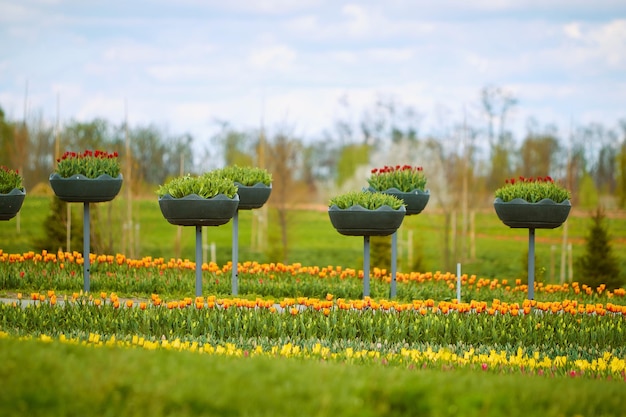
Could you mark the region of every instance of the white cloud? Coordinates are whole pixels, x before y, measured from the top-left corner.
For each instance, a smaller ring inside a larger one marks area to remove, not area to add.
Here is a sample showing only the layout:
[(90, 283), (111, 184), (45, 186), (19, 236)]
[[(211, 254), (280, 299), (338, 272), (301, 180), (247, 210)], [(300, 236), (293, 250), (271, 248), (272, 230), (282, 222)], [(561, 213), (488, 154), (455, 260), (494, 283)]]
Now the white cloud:
[[(513, 89), (521, 100), (517, 121), (529, 114), (545, 120), (567, 120), (573, 115), (626, 115), (626, 95), (622, 86), (626, 83), (626, 19), (617, 19), (626, 7), (612, 0), (589, 3), (582, 0), (548, 2), (507, 0), (460, 3), (455, 0), (436, 2), (404, 0), (373, 1), (283, 0), (246, 1), (184, 0), (173, 6), (165, 1), (133, 3), (113, 1), (97, 5), (97, 12), (80, 2), (47, 4), (47, 0), (0, 1), (0, 45), (21, 45), (4, 49), (0, 63), (0, 106), (22, 112), (25, 80), (30, 80), (30, 104), (54, 119), (57, 90), (61, 95), (62, 116), (73, 117), (102, 117), (121, 120), (124, 96), (129, 100), (130, 121), (167, 123), (171, 128), (204, 136), (214, 117), (231, 122), (235, 126), (257, 126), (262, 116), (268, 126), (286, 122), (310, 134), (331, 127), (334, 118), (343, 115), (358, 118), (363, 110), (373, 105), (381, 94), (393, 96), (425, 115), (423, 124), (440, 128), (439, 108), (448, 107), (450, 120), (462, 116), (462, 107), (476, 104), (480, 88), (489, 83)], [(341, 95), (348, 95), (349, 109), (337, 103)]]
[(590, 37), (593, 42), (598, 45), (600, 51), (608, 65), (615, 68), (624, 68), (626, 71), (626, 20), (615, 20), (599, 27), (597, 29), (590, 31)]
[(297, 57), (297, 52), (293, 49), (285, 45), (274, 45), (253, 50), (250, 54), (248, 60), (254, 69), (265, 70), (276, 70), (280, 72), (284, 72), (292, 69)]
[(361, 6), (354, 4), (348, 4), (342, 7), (342, 13), (347, 16), (346, 28), (349, 34), (358, 36), (371, 33), (372, 25), (372, 19), (366, 10)]
[(153, 65), (146, 68), (146, 72), (158, 81), (170, 82), (183, 79), (196, 78), (204, 76), (210, 71), (203, 65), (185, 64), (165, 64), (163, 65)]
[(582, 34), (580, 26), (581, 25), (577, 22), (573, 22), (567, 24), (563, 26), (563, 30), (566, 35), (571, 38), (577, 40), (582, 38)]

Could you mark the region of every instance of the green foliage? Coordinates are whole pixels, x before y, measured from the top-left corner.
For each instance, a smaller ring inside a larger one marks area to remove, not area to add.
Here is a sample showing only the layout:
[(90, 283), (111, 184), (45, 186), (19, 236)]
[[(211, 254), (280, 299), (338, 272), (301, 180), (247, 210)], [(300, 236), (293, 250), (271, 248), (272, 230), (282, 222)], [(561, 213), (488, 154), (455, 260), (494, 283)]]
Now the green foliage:
[(19, 171), (8, 168), (4, 166), (0, 166), (0, 194), (7, 194), (12, 190), (16, 188), (23, 191), (22, 176), (17, 172)]
[(119, 176), (121, 169), (117, 152), (110, 153), (98, 150), (94, 151), (86, 150), (83, 154), (67, 151), (57, 162), (56, 172), (63, 178), (67, 178), (73, 175), (81, 174), (88, 178), (96, 178), (101, 175), (107, 174), (114, 178)]
[(586, 284), (595, 289), (602, 284), (606, 285), (607, 289), (612, 289), (620, 287), (624, 282), (620, 269), (618, 261), (612, 250), (608, 229), (605, 224), (605, 215), (602, 209), (598, 208), (593, 216), (586, 242), (585, 253), (578, 259), (579, 275), (578, 273), (580, 283)]
[(619, 198), (619, 207), (626, 208), (626, 138), (620, 146), (618, 155), (617, 156), (617, 194)]
[(220, 175), (230, 179), (235, 182), (245, 186), (252, 186), (258, 183), (261, 183), (268, 186), (271, 185), (272, 179), (271, 174), (265, 169), (257, 167), (241, 167), (237, 165), (231, 165), (220, 169), (216, 170)]
[(352, 144), (353, 145), (348, 145), (342, 148), (340, 152), (339, 159), (337, 162), (337, 185), (340, 186), (353, 177), (358, 166), (367, 164), (369, 161), (370, 146), (364, 144), (360, 145)]
[(377, 192), (357, 191), (353, 191), (337, 196), (330, 199), (329, 206), (335, 205), (340, 209), (346, 209), (355, 205), (359, 205), (369, 210), (375, 210), (385, 205), (390, 207), (395, 210), (400, 209), (403, 205), (403, 200), (391, 195)]
[[(542, 259), (536, 255), (535, 256), (534, 280), (538, 283), (541, 282), (545, 282), (545, 276), (546, 268), (542, 266)], [(528, 265), (529, 267), (528, 258), (528, 250), (526, 250), (521, 258), (522, 270), (521, 268), (520, 278), (527, 282), (528, 278)]]
[[(40, 250), (56, 251), (60, 249), (65, 250), (67, 245), (67, 207), (68, 203), (61, 201), (58, 197), (54, 196), (51, 200), (48, 214), (42, 226), (44, 235), (34, 240), (34, 245), (35, 249)], [(71, 239), (70, 244), (73, 249), (82, 249), (83, 241), (83, 223), (79, 217), (70, 212), (71, 218)]]
[(237, 192), (237, 187), (232, 180), (221, 175), (220, 172), (212, 171), (199, 176), (194, 176), (188, 175), (174, 178), (159, 187), (156, 194), (160, 197), (169, 194), (174, 198), (181, 198), (188, 195), (195, 194), (203, 198), (211, 198), (223, 193), (229, 198), (233, 198)]
[(402, 192), (410, 192), (416, 190), (425, 191), (425, 188), (427, 180), (423, 172), (422, 167), (414, 167), (407, 165), (401, 166), (399, 165), (394, 167), (386, 166), (379, 169), (373, 169), (370, 176), (367, 180), (370, 186), (376, 191), (385, 191), (391, 188), (395, 188)]
[(549, 177), (542, 178), (542, 177), (528, 179), (520, 176), (519, 179), (511, 179), (506, 181), (506, 185), (496, 190), (495, 193), (496, 198), (500, 198), (503, 202), (507, 202), (516, 198), (520, 198), (528, 202), (533, 203), (539, 202), (543, 199), (550, 199), (558, 203), (571, 199), (571, 193), (562, 186), (557, 183)]
[(370, 259), (370, 264), (372, 267), (376, 267), (390, 271), (391, 263), (391, 236), (372, 236), (370, 239), (371, 246)]
[(593, 209), (598, 207), (599, 201), (599, 194), (592, 177), (587, 173), (585, 173), (580, 181), (578, 196), (578, 204), (581, 208), (588, 209)]

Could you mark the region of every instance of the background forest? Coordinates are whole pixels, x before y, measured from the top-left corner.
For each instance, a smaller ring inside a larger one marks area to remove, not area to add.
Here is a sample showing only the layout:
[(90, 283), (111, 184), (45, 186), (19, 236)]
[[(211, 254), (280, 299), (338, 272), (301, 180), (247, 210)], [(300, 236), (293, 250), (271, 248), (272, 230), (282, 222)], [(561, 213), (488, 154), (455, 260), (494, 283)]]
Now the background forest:
[(469, 201), (470, 207), (490, 206), (493, 191), (509, 177), (549, 175), (565, 183), (573, 191), (575, 207), (594, 208), (600, 203), (608, 209), (624, 208), (626, 204), (626, 116), (610, 127), (599, 124), (577, 125), (574, 120), (569, 131), (563, 132), (551, 125), (543, 125), (535, 118), (527, 119), (525, 132), (512, 132), (507, 125), (519, 103), (509, 91), (497, 87), (484, 87), (465, 120), (447, 120), (445, 107), (440, 108), (440, 126), (433, 132), (420, 131), (420, 112), (383, 96), (360, 116), (354, 117), (347, 108), (344, 116), (329, 122), (329, 127), (317, 138), (299, 138), (290, 126), (260, 127), (256, 129), (242, 129), (223, 121), (214, 121), (221, 129), (211, 138), (196, 138), (187, 133), (171, 133), (156, 125), (130, 126), (125, 123), (115, 124), (106, 120), (50, 122), (40, 113), (30, 112), (21, 120), (8, 120), (0, 104), (0, 164), (18, 169), (23, 174), (27, 189), (33, 191), (39, 183), (46, 183), (56, 158), (66, 150), (102, 149), (119, 152), (123, 162), (131, 161), (133, 195), (152, 195), (153, 188), (170, 177), (185, 172), (200, 172), (231, 164), (263, 166), (276, 174), (275, 188), (288, 183), (300, 183), (301, 193), (290, 193), (290, 198), (300, 203), (326, 203), (329, 194), (343, 188), (353, 186), (352, 182), (365, 183), (363, 172), (382, 164), (408, 164), (424, 166), (437, 205), (457, 204), (462, 195), (463, 179), (469, 179), (472, 191)]
[[(440, 127), (424, 133), (420, 128), (420, 112), (384, 96), (356, 118), (346, 104), (345, 114), (332, 121), (319, 138), (299, 138), (292, 126), (260, 126), (254, 129), (240, 128), (218, 120), (219, 132), (209, 138), (197, 138), (185, 133), (173, 134), (156, 125), (131, 126), (126, 123), (115, 124), (106, 120), (50, 122), (40, 113), (27, 112), (22, 120), (9, 120), (0, 107), (0, 164), (20, 170), (29, 196), (51, 196), (47, 178), (53, 170), (56, 158), (66, 150), (102, 149), (119, 153), (125, 180), (121, 198), (156, 201), (155, 189), (170, 177), (188, 173), (199, 173), (226, 165), (251, 165), (267, 168), (273, 176), (273, 190), (268, 205), (278, 230), (270, 231), (270, 242), (264, 256), (269, 260), (299, 261), (289, 254), (291, 213), (296, 209), (324, 210), (329, 197), (336, 193), (365, 186), (371, 169), (385, 165), (409, 164), (423, 166), (431, 193), (428, 210), (442, 216), (443, 256), (442, 266), (452, 268), (454, 259), (462, 258), (449, 247), (457, 245), (450, 232), (467, 236), (472, 213), (492, 211), (493, 193), (508, 178), (520, 176), (529, 177), (549, 175), (563, 183), (572, 191), (574, 212), (587, 216), (599, 206), (618, 217), (626, 205), (626, 116), (613, 126), (597, 124), (577, 125), (575, 120), (567, 133), (533, 119), (527, 120), (525, 133), (512, 132), (507, 123), (514, 115), (519, 102), (508, 90), (497, 87), (484, 87), (463, 120), (447, 120), (445, 108), (441, 108)], [(47, 228), (58, 227), (56, 232), (48, 230), (36, 246), (54, 246), (52, 235), (65, 235), (65, 222), (63, 204), (52, 202)], [(109, 238), (109, 244), (99, 244), (95, 235), (96, 250), (130, 253), (129, 245)], [(73, 224), (74, 247), (79, 244), (80, 216)], [(181, 256), (178, 248), (172, 255)], [(469, 242), (463, 250), (469, 252)], [(411, 268), (419, 261), (413, 260)]]

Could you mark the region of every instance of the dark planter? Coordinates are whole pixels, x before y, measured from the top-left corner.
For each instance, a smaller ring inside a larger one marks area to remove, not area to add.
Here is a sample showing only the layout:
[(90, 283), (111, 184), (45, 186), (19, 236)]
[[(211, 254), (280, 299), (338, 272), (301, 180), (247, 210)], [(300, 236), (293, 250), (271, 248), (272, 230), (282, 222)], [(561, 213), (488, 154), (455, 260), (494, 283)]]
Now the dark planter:
[[(429, 200), (430, 194), (429, 190), (423, 191), (415, 189), (409, 192), (403, 192), (396, 188), (391, 188), (380, 192), (392, 195), (404, 201), (406, 208), (406, 215), (413, 215), (421, 213), (426, 206)], [(368, 190), (374, 192), (373, 188), (369, 187)]]
[(68, 178), (64, 178), (55, 173), (50, 175), (49, 181), (52, 188), (57, 197), (63, 201), (68, 202), (80, 202), (93, 203), (110, 201), (114, 199), (121, 189), (123, 178), (121, 174), (114, 178), (105, 173), (94, 179), (88, 178), (81, 174), (74, 175)]
[(159, 204), (162, 214), (169, 223), (182, 226), (218, 226), (229, 222), (234, 215), (238, 207), (239, 201), (239, 197), (237, 194), (233, 199), (221, 194), (209, 199), (201, 197), (196, 194), (192, 194), (181, 198), (173, 198), (171, 195), (167, 194), (159, 199)]
[(262, 207), (267, 201), (270, 195), (272, 189), (271, 185), (268, 186), (262, 183), (258, 183), (252, 186), (246, 186), (236, 182), (234, 183), (238, 186), (239, 204), (238, 209), (243, 210), (248, 210)]
[(568, 216), (571, 208), (571, 202), (567, 200), (561, 203), (557, 203), (550, 199), (544, 199), (536, 203), (531, 203), (519, 198), (514, 199), (508, 202), (503, 202), (500, 198), (496, 198), (494, 204), (495, 211), (502, 222), (506, 225), (512, 228), (547, 229), (552, 229), (558, 227), (564, 223)]
[(0, 194), (0, 220), (9, 220), (16, 216), (19, 211), (20, 210), (26, 195), (25, 191), (15, 188), (6, 194)]
[(336, 205), (332, 205), (328, 210), (329, 216), (332, 224), (340, 234), (351, 236), (385, 236), (393, 234), (400, 226), (406, 213), (405, 207), (395, 210), (386, 205), (376, 210), (369, 210), (359, 205), (352, 206), (346, 209), (340, 209)]

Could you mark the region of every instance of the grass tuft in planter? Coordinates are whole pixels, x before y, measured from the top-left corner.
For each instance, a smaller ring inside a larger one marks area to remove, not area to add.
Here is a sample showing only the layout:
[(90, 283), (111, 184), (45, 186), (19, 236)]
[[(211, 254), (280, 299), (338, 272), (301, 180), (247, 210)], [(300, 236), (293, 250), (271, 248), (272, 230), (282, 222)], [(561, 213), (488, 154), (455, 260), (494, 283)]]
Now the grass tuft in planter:
[(329, 207), (336, 206), (340, 209), (346, 209), (353, 206), (359, 205), (368, 210), (375, 210), (386, 205), (395, 210), (400, 209), (403, 205), (403, 201), (397, 197), (387, 194), (377, 192), (357, 191), (353, 191), (331, 198), (329, 202)]
[(229, 198), (234, 198), (237, 192), (237, 187), (232, 180), (221, 175), (217, 171), (212, 171), (199, 176), (194, 176), (188, 175), (180, 177), (174, 178), (159, 187), (156, 194), (161, 198), (168, 194), (174, 198), (181, 198), (190, 195), (195, 194), (203, 198), (213, 198), (219, 194), (223, 194)]

